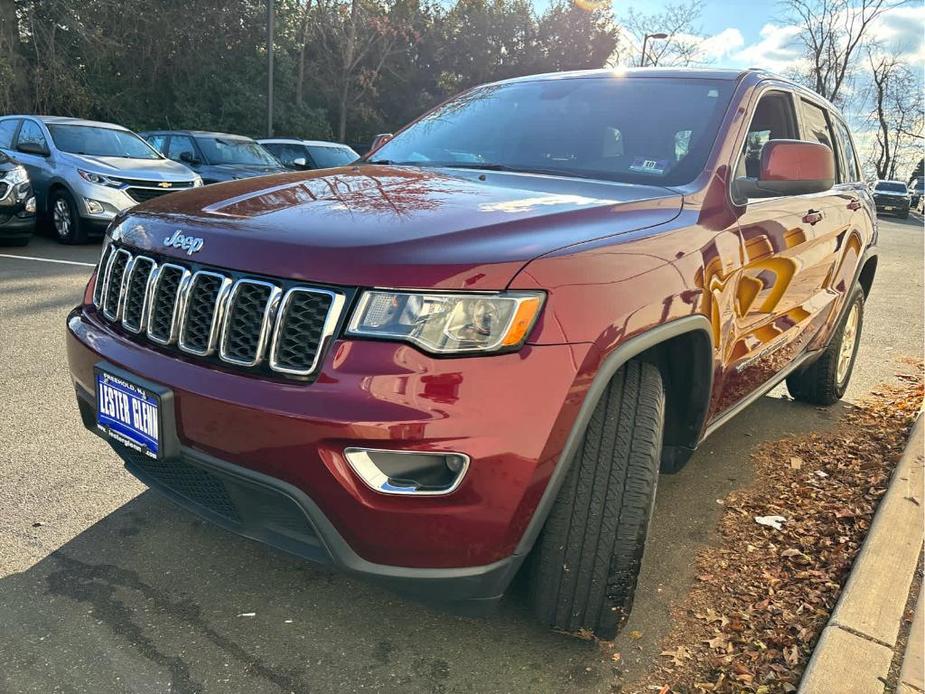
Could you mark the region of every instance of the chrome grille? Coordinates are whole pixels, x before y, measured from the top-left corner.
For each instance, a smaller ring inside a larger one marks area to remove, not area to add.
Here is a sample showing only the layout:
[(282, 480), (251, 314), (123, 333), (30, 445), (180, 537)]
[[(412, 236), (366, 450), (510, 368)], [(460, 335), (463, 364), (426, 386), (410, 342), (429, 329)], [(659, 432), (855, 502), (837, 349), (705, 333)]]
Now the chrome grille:
[(306, 377), (315, 372), (327, 342), (334, 334), (346, 302), (345, 294), (327, 289), (235, 276), (227, 271), (190, 268), (172, 262), (158, 263), (156, 259), (145, 255), (133, 256), (128, 250), (110, 245), (103, 252), (92, 300), (105, 318), (164, 347), (250, 369), (259, 368), (292, 376)]

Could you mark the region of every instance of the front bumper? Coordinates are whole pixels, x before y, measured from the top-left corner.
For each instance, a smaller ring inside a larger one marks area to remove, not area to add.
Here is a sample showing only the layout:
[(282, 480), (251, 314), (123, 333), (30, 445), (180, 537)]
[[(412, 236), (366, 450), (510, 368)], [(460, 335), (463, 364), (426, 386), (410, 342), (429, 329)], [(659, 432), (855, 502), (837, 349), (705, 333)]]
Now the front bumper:
[(885, 198), (875, 198), (875, 204), (878, 212), (884, 212), (896, 214), (908, 213), (911, 207), (910, 200), (906, 198), (889, 199)]
[[(524, 558), (515, 552), (557, 462), (590, 380), (580, 376), (590, 345), (528, 346), (516, 354), (466, 359), (433, 359), (406, 345), (367, 341), (339, 341), (333, 345), (315, 382), (309, 385), (231, 372), (136, 344), (97, 318), (91, 305), (73, 311), (68, 320), (68, 356), (85, 423), (94, 430), (93, 366), (102, 360), (170, 390), (174, 406), (175, 454), (159, 468), (115, 446), (130, 472), (192, 510), (232, 530), (310, 559), (375, 578), (398, 590), (449, 600), (490, 600), (498, 598)], [(473, 460), (461, 487), (445, 497), (406, 498), (377, 494), (358, 479), (342, 455), (351, 446), (405, 450), (449, 450), (464, 453)], [(216, 510), (208, 499), (186, 489), (189, 476), (225, 493)]]
[(0, 240), (16, 240), (30, 237), (33, 235), (35, 227), (35, 217), (34, 213), (28, 213), (21, 209), (15, 212), (12, 211), (8, 208), (0, 207)]

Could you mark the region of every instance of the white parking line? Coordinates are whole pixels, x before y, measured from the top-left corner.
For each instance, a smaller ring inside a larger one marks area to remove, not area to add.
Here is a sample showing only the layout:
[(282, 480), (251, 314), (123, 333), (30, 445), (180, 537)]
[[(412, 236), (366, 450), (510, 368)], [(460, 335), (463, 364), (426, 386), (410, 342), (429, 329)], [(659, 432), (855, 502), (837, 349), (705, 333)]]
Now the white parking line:
[(87, 267), (95, 267), (95, 263), (89, 263), (65, 260), (35, 257), (0, 253), (0, 257), (22, 260), (30, 260), (39, 262), (43, 262), (63, 264)]

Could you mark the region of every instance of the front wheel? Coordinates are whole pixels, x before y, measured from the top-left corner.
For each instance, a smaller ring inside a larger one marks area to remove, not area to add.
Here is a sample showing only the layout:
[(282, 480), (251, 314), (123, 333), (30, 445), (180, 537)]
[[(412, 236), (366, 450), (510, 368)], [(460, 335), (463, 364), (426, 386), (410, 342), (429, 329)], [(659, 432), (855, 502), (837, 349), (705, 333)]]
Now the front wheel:
[(600, 638), (612, 639), (629, 615), (641, 564), (649, 520), (655, 496), (662, 443), (665, 397), (659, 370), (651, 364), (630, 361), (613, 378), (590, 419), (582, 441), (531, 558), (530, 590), (534, 611), (542, 622), (566, 631), (590, 630)]
[(65, 244), (78, 244), (86, 241), (86, 234), (82, 226), (75, 202), (72, 197), (67, 191), (59, 189), (53, 192), (50, 201), (53, 227), (58, 241)]
[(846, 313), (822, 355), (809, 366), (790, 375), (786, 381), (789, 392), (797, 400), (820, 405), (830, 405), (841, 399), (847, 388), (852, 374), (863, 324), (864, 303), (865, 297), (862, 288), (856, 285), (849, 297)]

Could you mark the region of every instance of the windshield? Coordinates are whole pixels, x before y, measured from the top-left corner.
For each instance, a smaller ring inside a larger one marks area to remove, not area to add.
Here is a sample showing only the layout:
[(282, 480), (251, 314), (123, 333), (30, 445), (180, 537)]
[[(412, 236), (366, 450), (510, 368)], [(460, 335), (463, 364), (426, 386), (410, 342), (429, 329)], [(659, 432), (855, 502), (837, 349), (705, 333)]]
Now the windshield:
[(57, 148), (65, 152), (82, 155), (136, 159), (161, 159), (160, 155), (143, 140), (132, 132), (110, 128), (79, 125), (48, 124), (48, 129)]
[(906, 194), (908, 189), (904, 183), (894, 182), (888, 182), (882, 181), (877, 183), (876, 190), (880, 191), (901, 193)]
[(244, 139), (218, 138), (196, 138), (199, 144), (207, 163), (214, 165), (227, 164), (261, 166), (279, 168), (279, 162), (256, 142)]
[(307, 148), (311, 157), (317, 168), (333, 168), (349, 164), (357, 159), (359, 155), (351, 149), (346, 147), (316, 146), (308, 146)]
[(476, 88), (437, 108), (373, 153), (368, 160), (403, 165), (481, 167), (603, 179), (622, 182), (679, 185), (692, 181), (703, 169), (734, 86), (733, 81), (653, 78), (623, 78), (611, 76), (511, 83)]

